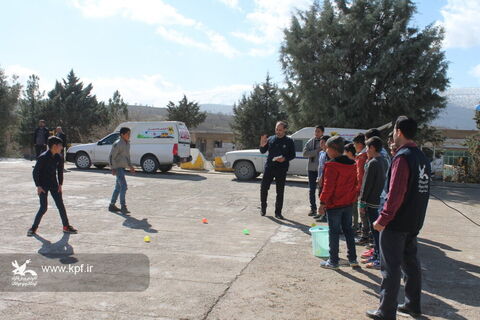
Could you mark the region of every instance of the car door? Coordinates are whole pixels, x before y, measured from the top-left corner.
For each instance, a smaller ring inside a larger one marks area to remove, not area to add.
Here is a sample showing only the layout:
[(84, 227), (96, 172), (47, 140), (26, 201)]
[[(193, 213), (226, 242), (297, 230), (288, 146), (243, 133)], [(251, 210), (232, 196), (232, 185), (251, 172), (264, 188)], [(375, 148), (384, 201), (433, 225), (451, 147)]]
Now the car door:
[(113, 133), (98, 141), (97, 145), (94, 150), (94, 159), (92, 159), (93, 164), (94, 163), (98, 163), (107, 164), (109, 163), (109, 157), (111, 149), (113, 144), (119, 137), (119, 133)]
[(290, 162), (288, 174), (299, 175), (307, 175), (307, 169), (308, 159), (304, 157), (303, 156), (303, 148), (305, 144), (308, 140), (306, 139), (293, 139), (295, 147), (296, 158), (291, 161)]

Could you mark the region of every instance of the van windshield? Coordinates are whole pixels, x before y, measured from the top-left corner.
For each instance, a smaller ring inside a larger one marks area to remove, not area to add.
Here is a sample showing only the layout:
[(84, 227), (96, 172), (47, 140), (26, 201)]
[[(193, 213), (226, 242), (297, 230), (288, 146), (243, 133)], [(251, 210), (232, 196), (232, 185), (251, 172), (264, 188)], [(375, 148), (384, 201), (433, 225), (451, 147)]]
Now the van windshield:
[(178, 126), (179, 142), (191, 143), (191, 139), (189, 131), (185, 124), (181, 123), (179, 123)]

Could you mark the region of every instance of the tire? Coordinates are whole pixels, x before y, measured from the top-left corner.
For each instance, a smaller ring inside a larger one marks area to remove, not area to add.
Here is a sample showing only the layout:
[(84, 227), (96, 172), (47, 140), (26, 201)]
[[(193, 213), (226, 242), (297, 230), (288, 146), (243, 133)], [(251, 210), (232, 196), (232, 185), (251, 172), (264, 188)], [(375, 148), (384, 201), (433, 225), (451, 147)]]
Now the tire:
[(234, 171), (235, 175), (239, 180), (244, 181), (251, 180), (251, 179), (255, 178), (256, 174), (257, 174), (254, 166), (250, 161), (242, 160), (235, 163), (234, 167)]
[(104, 169), (106, 166), (107, 165), (99, 164), (94, 164), (95, 167), (99, 169)]
[(165, 173), (171, 170), (173, 166), (172, 164), (168, 165), (160, 165), (159, 168), (162, 173)]
[(77, 168), (82, 169), (86, 169), (90, 168), (92, 163), (88, 154), (84, 152), (78, 152), (75, 157), (75, 164)]
[(158, 170), (159, 166), (158, 162), (155, 156), (151, 155), (147, 155), (142, 158), (141, 163), (142, 168), (145, 173), (154, 173)]

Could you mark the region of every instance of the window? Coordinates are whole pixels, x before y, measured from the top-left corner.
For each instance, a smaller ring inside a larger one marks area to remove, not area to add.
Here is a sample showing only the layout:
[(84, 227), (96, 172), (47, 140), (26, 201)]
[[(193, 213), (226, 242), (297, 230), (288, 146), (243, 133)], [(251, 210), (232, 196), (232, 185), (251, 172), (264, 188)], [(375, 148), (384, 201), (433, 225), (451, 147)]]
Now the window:
[(119, 133), (114, 133), (110, 135), (99, 141), (98, 145), (112, 145), (119, 137)]
[(214, 141), (214, 148), (222, 148), (222, 141)]
[(307, 141), (306, 139), (293, 139), (295, 147), (295, 152), (303, 152), (303, 148)]

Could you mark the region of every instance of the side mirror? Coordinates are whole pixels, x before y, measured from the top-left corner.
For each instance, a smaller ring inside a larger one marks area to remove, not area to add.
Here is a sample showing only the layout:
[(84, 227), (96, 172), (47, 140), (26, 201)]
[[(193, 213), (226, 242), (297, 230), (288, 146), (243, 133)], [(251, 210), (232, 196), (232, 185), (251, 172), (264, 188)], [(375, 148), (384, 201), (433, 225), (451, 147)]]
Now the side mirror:
[(98, 141), (97, 144), (98, 145), (103, 145), (102, 141)]

